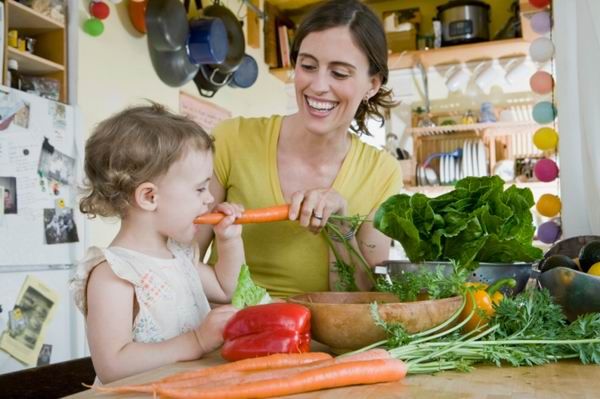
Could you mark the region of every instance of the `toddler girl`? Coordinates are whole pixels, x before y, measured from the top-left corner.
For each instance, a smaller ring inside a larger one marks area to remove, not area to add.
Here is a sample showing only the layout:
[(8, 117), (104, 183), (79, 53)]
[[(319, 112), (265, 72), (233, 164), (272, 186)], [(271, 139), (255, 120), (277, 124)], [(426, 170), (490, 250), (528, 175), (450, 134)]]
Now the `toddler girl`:
[(212, 158), (213, 142), (199, 125), (183, 117), (170, 113), (158, 104), (127, 109), (101, 122), (87, 141), (85, 155), (86, 193), (80, 204), (81, 211), (89, 216), (120, 217), (120, 229), (108, 248), (90, 248), (71, 283), (77, 305), (86, 317), (87, 333), (93, 364), (99, 380), (106, 383), (173, 362), (196, 359), (221, 346), (223, 327), (236, 310), (228, 304), (211, 310), (208, 302), (229, 303), (234, 290), (241, 265), (245, 262), (240, 226), (232, 224), (242, 211), (241, 206), (225, 203), (219, 204), (213, 209), (228, 215), (214, 229), (220, 256), (214, 268), (200, 262), (191, 244), (197, 231), (192, 219), (210, 210), (213, 198), (208, 189), (213, 170)]

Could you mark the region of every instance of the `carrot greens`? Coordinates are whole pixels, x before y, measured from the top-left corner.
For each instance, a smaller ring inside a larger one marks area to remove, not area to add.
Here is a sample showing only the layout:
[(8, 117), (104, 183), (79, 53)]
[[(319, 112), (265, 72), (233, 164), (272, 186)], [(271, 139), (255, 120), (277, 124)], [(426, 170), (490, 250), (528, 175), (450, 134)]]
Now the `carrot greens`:
[(497, 365), (528, 366), (539, 365), (564, 359), (578, 359), (583, 363), (600, 364), (600, 313), (585, 314), (569, 324), (559, 306), (554, 303), (548, 291), (544, 290), (529, 290), (511, 298), (506, 298), (495, 306), (495, 314), (486, 327), (480, 328), (465, 334), (460, 332), (461, 327), (474, 315), (473, 311), (467, 318), (457, 325), (452, 326), (462, 308), (449, 320), (442, 325), (418, 334), (409, 335), (398, 325), (388, 325), (378, 317), (375, 304), (372, 311), (376, 323), (383, 326), (388, 334), (388, 339), (359, 350), (358, 352), (375, 347), (386, 347), (392, 357), (405, 361), (408, 365), (408, 372), (414, 374), (435, 372), (445, 370), (468, 370), (476, 363), (485, 362)]

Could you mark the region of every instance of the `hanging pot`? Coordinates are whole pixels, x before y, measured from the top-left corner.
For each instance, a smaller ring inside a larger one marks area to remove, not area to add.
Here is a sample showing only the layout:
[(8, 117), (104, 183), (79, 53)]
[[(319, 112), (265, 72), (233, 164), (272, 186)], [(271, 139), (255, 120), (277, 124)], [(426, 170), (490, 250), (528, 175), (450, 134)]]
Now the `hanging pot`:
[(200, 93), (203, 97), (212, 98), (220, 88), (228, 84), (232, 77), (233, 73), (225, 74), (221, 73), (219, 70), (208, 65), (200, 65), (198, 72), (193, 79)]
[(189, 59), (186, 46), (176, 51), (158, 51), (148, 42), (148, 47), (151, 61), (155, 71), (161, 80), (166, 84), (172, 87), (179, 87), (192, 80), (199, 70), (199, 65), (192, 64)]
[(181, 49), (186, 45), (189, 33), (189, 29), (186, 12), (182, 4), (179, 0), (148, 0), (145, 19), (149, 45), (158, 51), (173, 51)]
[(212, 17), (221, 19), (225, 25), (229, 47), (225, 59), (222, 63), (217, 63), (211, 64), (211, 67), (219, 69), (221, 73), (227, 74), (236, 70), (239, 66), (245, 53), (245, 40), (242, 27), (236, 16), (226, 7), (222, 5), (216, 0), (213, 4), (203, 9), (203, 16)]
[(225, 60), (229, 47), (225, 25), (220, 18), (204, 17), (189, 22), (190, 32), (187, 43), (187, 48), (190, 60), (193, 64), (216, 64), (221, 63)]
[(236, 88), (247, 88), (251, 86), (256, 82), (258, 75), (258, 67), (257, 63), (253, 57), (247, 54), (245, 54), (239, 67), (233, 73), (231, 80), (229, 82), (229, 86)]

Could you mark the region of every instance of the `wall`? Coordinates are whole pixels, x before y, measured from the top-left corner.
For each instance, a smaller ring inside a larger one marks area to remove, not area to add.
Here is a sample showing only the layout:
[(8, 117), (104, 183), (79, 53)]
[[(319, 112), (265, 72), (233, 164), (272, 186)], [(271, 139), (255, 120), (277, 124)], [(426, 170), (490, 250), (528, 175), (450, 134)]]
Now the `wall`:
[[(80, 29), (78, 31), (77, 59), (78, 69), (76, 100), (83, 115), (82, 134), (87, 137), (94, 126), (103, 119), (129, 105), (148, 99), (162, 103), (174, 111), (178, 111), (178, 97), (180, 88), (172, 88), (162, 83), (154, 71), (148, 54), (146, 37), (139, 34), (131, 25), (127, 11), (127, 0), (117, 5), (107, 2), (112, 13), (105, 22), (105, 32), (98, 37), (91, 37)], [(210, 101), (231, 111), (233, 115), (252, 116), (287, 113), (285, 105), (282, 101), (284, 88), (283, 84), (271, 75), (263, 61), (262, 50), (247, 48), (247, 53), (253, 56), (259, 63), (259, 79), (250, 89), (240, 89), (224, 88)], [(86, 233), (88, 245), (106, 246), (118, 230), (118, 221), (96, 219), (89, 223)], [(89, 16), (87, 9), (90, 1), (80, 0), (78, 4), (79, 8), (79, 27)], [(240, 15), (246, 15), (245, 7), (240, 8), (240, 1), (224, 1), (234, 13), (240, 9)], [(197, 87), (191, 82), (180, 89), (199, 98)]]

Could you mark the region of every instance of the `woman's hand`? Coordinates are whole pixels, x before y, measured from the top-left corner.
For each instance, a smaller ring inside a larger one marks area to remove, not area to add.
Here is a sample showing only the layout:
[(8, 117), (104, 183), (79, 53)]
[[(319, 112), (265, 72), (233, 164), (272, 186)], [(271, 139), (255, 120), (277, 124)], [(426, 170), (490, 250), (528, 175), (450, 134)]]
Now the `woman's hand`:
[(290, 220), (299, 220), (300, 225), (306, 227), (314, 233), (319, 233), (323, 228), (332, 214), (345, 215), (347, 211), (347, 203), (346, 199), (333, 189), (314, 189), (310, 190), (297, 192), (292, 195), (289, 214)]
[(219, 212), (224, 214), (227, 216), (220, 222), (214, 226), (214, 232), (218, 240), (225, 241), (234, 238), (238, 238), (241, 236), (242, 226), (233, 224), (237, 218), (241, 216), (244, 209), (241, 205), (232, 203), (223, 202), (215, 206), (212, 212)]

